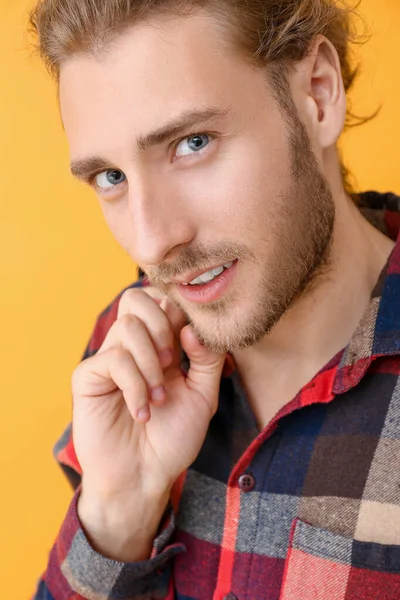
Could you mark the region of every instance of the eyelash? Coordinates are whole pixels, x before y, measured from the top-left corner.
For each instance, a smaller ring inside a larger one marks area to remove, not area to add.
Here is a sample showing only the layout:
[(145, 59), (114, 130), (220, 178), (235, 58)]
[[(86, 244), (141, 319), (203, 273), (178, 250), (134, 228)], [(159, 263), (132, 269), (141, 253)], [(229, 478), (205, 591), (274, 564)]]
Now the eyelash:
[[(176, 149), (182, 141), (186, 140), (192, 137), (206, 135), (209, 137), (209, 142), (206, 147), (192, 154), (181, 157), (179, 157), (173, 161), (184, 159), (192, 160), (190, 157), (194, 155), (197, 156), (203, 153), (210, 145), (216, 139), (216, 135), (208, 132), (193, 132), (182, 137), (171, 144), (168, 149), (172, 148)], [(97, 176), (106, 171), (103, 168), (102, 170), (94, 173), (88, 179), (88, 184), (96, 190), (101, 192), (102, 195), (106, 195), (112, 193), (112, 190), (115, 190), (117, 186), (113, 186), (109, 188), (109, 191), (97, 187), (95, 181)]]
[(204, 149), (205, 151), (215, 139), (217, 135), (210, 132), (194, 132), (188, 134), (176, 141), (172, 143), (170, 147), (173, 147), (175, 151), (176, 149), (182, 141), (186, 140), (193, 137), (207, 135), (209, 139), (209, 142), (206, 147), (192, 154), (176, 159), (174, 160), (179, 160), (183, 158), (186, 158), (190, 160), (189, 156), (197, 156), (203, 153)]

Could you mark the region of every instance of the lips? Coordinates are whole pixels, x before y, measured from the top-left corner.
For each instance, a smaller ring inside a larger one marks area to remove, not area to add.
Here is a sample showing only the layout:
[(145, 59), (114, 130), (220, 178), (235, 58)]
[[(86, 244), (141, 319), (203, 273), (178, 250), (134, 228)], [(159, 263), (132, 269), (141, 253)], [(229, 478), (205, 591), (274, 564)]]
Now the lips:
[[(198, 270), (188, 273), (181, 277), (170, 280), (170, 283), (178, 285), (188, 285), (193, 282), (197, 279), (204, 276), (211, 271), (218, 269), (225, 266), (228, 266), (232, 263), (220, 263), (219, 265), (211, 266), (208, 270), (203, 268), (202, 270)], [(207, 281), (202, 281), (205, 283)]]
[(180, 283), (178, 286), (178, 290), (181, 296), (190, 302), (201, 303), (208, 303), (219, 299), (225, 294), (237, 271), (238, 261), (236, 260), (232, 262), (228, 268), (224, 268), (222, 272), (209, 281), (204, 283), (191, 285), (187, 283)]
[(211, 281), (222, 273), (224, 269), (227, 269), (231, 267), (233, 263), (233, 261), (225, 264), (209, 270), (201, 274), (197, 277), (192, 280), (188, 283), (183, 283), (183, 285), (202, 285)]

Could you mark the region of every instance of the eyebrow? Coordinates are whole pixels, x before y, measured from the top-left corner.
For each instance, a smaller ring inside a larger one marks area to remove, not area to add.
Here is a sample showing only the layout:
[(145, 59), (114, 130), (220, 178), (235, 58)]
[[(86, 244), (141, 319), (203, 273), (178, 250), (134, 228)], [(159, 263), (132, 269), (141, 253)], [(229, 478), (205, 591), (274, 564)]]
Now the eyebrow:
[[(231, 112), (232, 106), (225, 108), (217, 108), (213, 107), (204, 109), (198, 109), (185, 111), (182, 115), (152, 132), (143, 136), (139, 136), (136, 142), (138, 153), (142, 154), (152, 147), (161, 145), (182, 134), (191, 127), (196, 127), (217, 118), (225, 117)], [(71, 173), (77, 178), (87, 182), (93, 173), (100, 170), (110, 168), (110, 163), (100, 156), (94, 156), (86, 158), (73, 160), (70, 166)]]

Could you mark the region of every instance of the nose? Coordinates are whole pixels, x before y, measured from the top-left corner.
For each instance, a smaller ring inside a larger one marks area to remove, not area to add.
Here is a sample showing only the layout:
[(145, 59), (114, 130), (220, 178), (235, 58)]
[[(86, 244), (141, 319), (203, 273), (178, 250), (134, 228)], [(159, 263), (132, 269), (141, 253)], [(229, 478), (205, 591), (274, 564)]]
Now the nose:
[(162, 189), (158, 189), (153, 185), (142, 186), (129, 189), (129, 209), (132, 227), (134, 232), (132, 254), (138, 264), (149, 266), (155, 266), (171, 257), (184, 247), (190, 244), (196, 235), (193, 220), (190, 216), (188, 209), (180, 199), (179, 194)]

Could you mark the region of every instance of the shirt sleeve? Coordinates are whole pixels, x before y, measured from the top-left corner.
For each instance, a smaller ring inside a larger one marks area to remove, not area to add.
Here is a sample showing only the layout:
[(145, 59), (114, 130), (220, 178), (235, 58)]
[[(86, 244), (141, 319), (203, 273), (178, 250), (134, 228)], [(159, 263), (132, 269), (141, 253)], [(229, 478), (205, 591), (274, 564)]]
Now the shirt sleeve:
[[(132, 563), (123, 563), (106, 558), (95, 551), (91, 546), (80, 523), (77, 512), (77, 504), (81, 489), (81, 468), (74, 449), (71, 423), (54, 447), (54, 455), (74, 490), (74, 494), (66, 516), (50, 553), (47, 569), (38, 583), (37, 590), (31, 600), (119, 600), (139, 598), (143, 600), (151, 600), (156, 597), (160, 600), (174, 600), (172, 574), (172, 559), (179, 553), (186, 550), (184, 545), (171, 543), (171, 539), (175, 528), (175, 516), (171, 502), (165, 512), (156, 537), (153, 543), (153, 549), (149, 560)], [(81, 360), (84, 360), (97, 352), (103, 342), (110, 327), (117, 317), (119, 300), (123, 292), (99, 315), (92, 334)], [(139, 282), (129, 287), (139, 287), (144, 284)]]
[(97, 600), (130, 599), (151, 600), (156, 597), (162, 600), (173, 600), (172, 559), (186, 548), (182, 545), (170, 543), (175, 524), (175, 519), (171, 505), (167, 508), (157, 536), (154, 541), (152, 554), (150, 560), (131, 563), (123, 563), (106, 558), (95, 551), (90, 545), (80, 524), (77, 514), (77, 503), (80, 492), (80, 486), (78, 486), (49, 557), (47, 569), (39, 583), (36, 594), (32, 600), (79, 600), (84, 599)]

